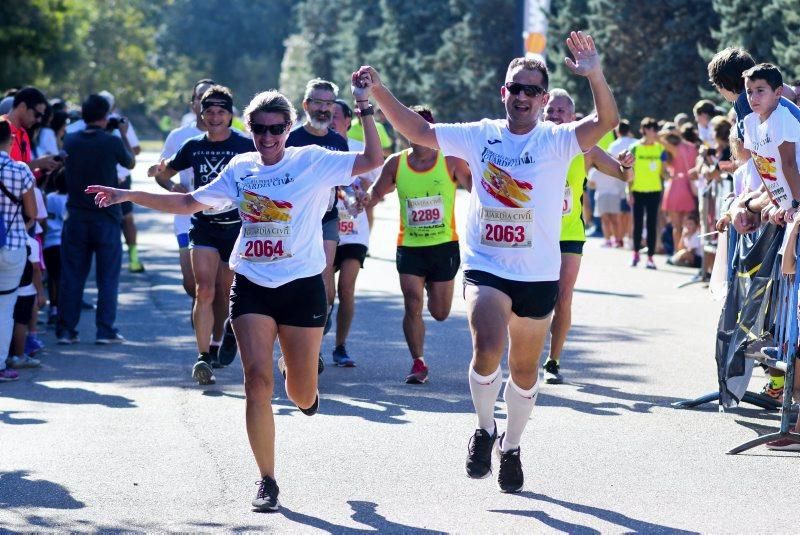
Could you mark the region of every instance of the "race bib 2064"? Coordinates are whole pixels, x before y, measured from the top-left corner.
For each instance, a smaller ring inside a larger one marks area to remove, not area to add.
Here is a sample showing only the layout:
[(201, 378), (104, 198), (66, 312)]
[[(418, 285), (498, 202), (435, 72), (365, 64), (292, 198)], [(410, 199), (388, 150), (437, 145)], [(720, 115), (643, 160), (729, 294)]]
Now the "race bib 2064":
[(292, 257), (292, 241), (291, 226), (285, 223), (275, 222), (262, 222), (258, 223), (245, 223), (242, 227), (242, 236), (237, 253), (243, 260), (259, 263), (267, 263), (281, 260)]

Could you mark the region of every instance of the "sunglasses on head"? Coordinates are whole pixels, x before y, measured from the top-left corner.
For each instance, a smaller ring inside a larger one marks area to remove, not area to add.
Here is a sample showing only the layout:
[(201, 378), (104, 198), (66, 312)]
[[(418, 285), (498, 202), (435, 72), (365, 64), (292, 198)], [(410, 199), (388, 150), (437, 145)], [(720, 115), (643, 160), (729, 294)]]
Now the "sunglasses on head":
[(527, 97), (535, 97), (546, 93), (546, 89), (538, 85), (532, 84), (523, 84), (516, 82), (505, 82), (505, 89), (513, 95), (517, 95), (521, 92), (524, 92)]
[(273, 135), (277, 136), (283, 134), (289, 126), (289, 123), (281, 123), (268, 125), (264, 124), (254, 123), (250, 125), (251, 132), (255, 135), (264, 135), (268, 132)]

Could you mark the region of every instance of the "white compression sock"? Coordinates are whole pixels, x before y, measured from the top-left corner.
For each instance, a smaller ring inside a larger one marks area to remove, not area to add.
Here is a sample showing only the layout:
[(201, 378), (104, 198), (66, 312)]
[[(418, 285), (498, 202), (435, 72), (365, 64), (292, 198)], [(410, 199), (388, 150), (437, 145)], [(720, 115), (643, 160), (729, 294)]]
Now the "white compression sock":
[(493, 373), (488, 376), (479, 375), (470, 365), (469, 375), (469, 384), (473, 402), (476, 412), (478, 423), (478, 427), (483, 429), (489, 433), (495, 433), (494, 413), (495, 405), (502, 383), (502, 375), (500, 365)]
[(508, 415), (506, 432), (502, 443), (500, 446), (503, 452), (515, 449), (519, 447), (522, 435), (537, 399), (539, 386), (538, 382), (529, 390), (523, 390), (513, 382), (512, 377), (508, 378), (504, 392), (504, 399), (507, 405), (507, 411)]

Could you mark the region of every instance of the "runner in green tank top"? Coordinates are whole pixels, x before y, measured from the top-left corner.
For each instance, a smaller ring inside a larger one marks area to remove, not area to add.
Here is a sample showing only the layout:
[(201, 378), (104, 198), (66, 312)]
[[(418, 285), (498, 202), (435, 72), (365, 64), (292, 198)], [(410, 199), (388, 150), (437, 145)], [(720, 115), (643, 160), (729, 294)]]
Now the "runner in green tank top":
[[(373, 206), (396, 188), (400, 203), (400, 222), (396, 260), (405, 307), (403, 329), (413, 362), (411, 370), (406, 379), (407, 384), (420, 384), (427, 381), (428, 369), (424, 359), (424, 347), (425, 327), (422, 317), (425, 289), (428, 295), (428, 309), (434, 319), (442, 322), (448, 317), (452, 304), (454, 281), (460, 262), (454, 212), (456, 185), (460, 184), (469, 191), (471, 187), (471, 175), (466, 162), (454, 157), (446, 157), (439, 151), (411, 143), (411, 149), (392, 155), (388, 158), (378, 179), (370, 190), (367, 206)], [(415, 105), (412, 109), (431, 123), (435, 122), (429, 109)]]
[[(633, 175), (632, 170), (633, 160), (630, 154), (622, 153), (617, 160), (596, 145), (585, 154), (578, 155), (573, 159), (567, 172), (562, 214), (561, 247), (561, 266), (559, 284), (559, 293), (550, 327), (551, 333), (550, 353), (544, 367), (545, 371), (545, 381), (550, 384), (557, 384), (562, 382), (560, 371), (560, 358), (567, 335), (571, 325), (571, 307), (574, 288), (579, 271), (584, 244), (586, 240), (584, 221), (582, 215), (582, 201), (589, 169), (593, 167), (606, 174), (624, 181), (630, 180)], [(561, 89), (552, 89), (545, 113), (545, 119), (558, 124), (575, 121), (574, 102), (567, 92)]]

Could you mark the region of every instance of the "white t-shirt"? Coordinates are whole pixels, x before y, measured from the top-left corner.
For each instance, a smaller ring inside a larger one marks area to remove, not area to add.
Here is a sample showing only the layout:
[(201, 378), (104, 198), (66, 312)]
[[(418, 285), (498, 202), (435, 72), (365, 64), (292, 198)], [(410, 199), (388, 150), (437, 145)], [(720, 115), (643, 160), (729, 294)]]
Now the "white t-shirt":
[[(338, 190), (339, 200), (338, 206), (339, 214), (339, 245), (354, 244), (369, 246), (370, 232), (369, 224), (366, 212), (362, 210), (355, 217), (348, 211), (344, 197), (348, 195), (353, 196), (352, 187), (349, 186)], [(358, 183), (360, 188), (365, 191), (368, 189), (370, 184), (375, 182), (380, 175), (381, 167), (360, 176)], [(364, 147), (363, 142), (347, 138), (349, 151), (361, 152)], [(353, 185), (357, 184), (354, 180)]]
[[(160, 156), (160, 160), (165, 160), (171, 158), (186, 141), (203, 133), (196, 125), (196, 121), (192, 121), (190, 124), (174, 129), (169, 133), (165, 141)], [(188, 233), (191, 225), (191, 215), (175, 215), (173, 224), (174, 232), (176, 236), (181, 234)], [(179, 183), (189, 191), (193, 191), (193, 183), (194, 175), (192, 166), (179, 172)]]
[(264, 165), (258, 152), (239, 154), (232, 159), (216, 179), (191, 194), (197, 201), (214, 208), (220, 208), (231, 202), (237, 205), (242, 221), (242, 226), (229, 261), (231, 269), (262, 286), (274, 288), (297, 279), (320, 274), (326, 266), (320, 220), (327, 210), (331, 187), (349, 185), (353, 182), (352, 171), (357, 153), (332, 151), (314, 145), (302, 147), (287, 147), (282, 161), (270, 166)]
[(47, 211), (47, 227), (44, 238), (44, 248), (61, 245), (62, 233), (64, 222), (67, 215), (66, 203), (68, 195), (54, 192), (47, 195), (46, 199)]
[(744, 120), (744, 147), (750, 150), (757, 170), (766, 187), (770, 191), (773, 203), (785, 209), (791, 209), (792, 196), (785, 176), (783, 172), (781, 157), (779, 151), (779, 145), (785, 142), (795, 142), (795, 158), (800, 167), (800, 122), (790, 113), (786, 107), (779, 105), (770, 115), (768, 119), (762, 123), (758, 114), (754, 112), (746, 116)]
[[(29, 236), (27, 244), (30, 248), (30, 253), (28, 256), (27, 260), (34, 265), (38, 265), (40, 261), (40, 247), (37, 240)], [(17, 296), (22, 297), (32, 296), (38, 293), (32, 281), (31, 283), (18, 289)]]
[(59, 150), (56, 135), (52, 128), (46, 127), (42, 127), (39, 133), (36, 154), (38, 158), (46, 156), (54, 156), (59, 154)]
[(33, 188), (35, 196), (37, 212), (34, 227), (34, 234), (41, 234), (44, 230), (39, 221), (46, 220), (48, 216), (47, 207), (45, 203), (44, 197), (41, 191), (38, 186)]
[(506, 120), (485, 119), (479, 122), (460, 124), (436, 124), (434, 128), (439, 146), (445, 155), (458, 157), (467, 161), (471, 169), (473, 183), (466, 223), (466, 236), (462, 254), (463, 269), (482, 270), (503, 278), (520, 281), (555, 281), (559, 279), (561, 253), (559, 248), (564, 192), (564, 181), (571, 159), (581, 152), (575, 133), (576, 123), (557, 125), (550, 122), (541, 122), (527, 135), (515, 135), (508, 130)]
[(683, 248), (692, 251), (695, 255), (699, 256), (703, 256), (703, 249), (701, 241), (699, 229), (691, 235), (683, 238)]
[(741, 195), (745, 191), (754, 191), (761, 186), (761, 179), (755, 166), (753, 158), (751, 158), (747, 163), (738, 167), (733, 174), (733, 181), (734, 195), (737, 196)]
[(707, 126), (697, 125), (698, 137), (705, 145), (710, 146), (715, 146), (715, 137), (713, 128), (710, 122)]

